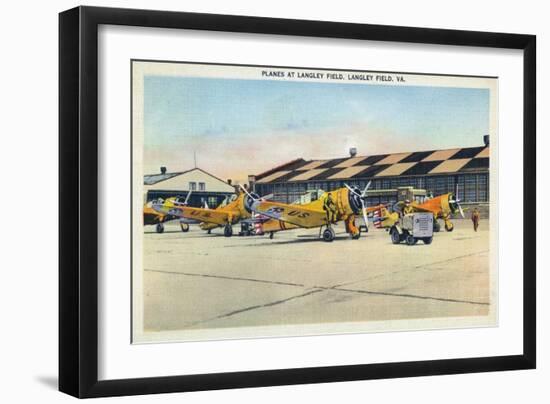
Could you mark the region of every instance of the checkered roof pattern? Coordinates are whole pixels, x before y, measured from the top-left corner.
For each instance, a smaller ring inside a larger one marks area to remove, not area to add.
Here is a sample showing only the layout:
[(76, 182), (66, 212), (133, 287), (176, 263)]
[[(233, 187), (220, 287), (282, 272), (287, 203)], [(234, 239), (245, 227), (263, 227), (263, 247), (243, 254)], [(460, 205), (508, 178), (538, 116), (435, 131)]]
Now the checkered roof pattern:
[(287, 165), (282, 165), (256, 177), (257, 183), (267, 183), (349, 179), (423, 175), (446, 174), (474, 171), (485, 171), (489, 169), (489, 147), (476, 147), (389, 154), (370, 156), (342, 158), (327, 160), (316, 160), (306, 161), (302, 159), (295, 160)]

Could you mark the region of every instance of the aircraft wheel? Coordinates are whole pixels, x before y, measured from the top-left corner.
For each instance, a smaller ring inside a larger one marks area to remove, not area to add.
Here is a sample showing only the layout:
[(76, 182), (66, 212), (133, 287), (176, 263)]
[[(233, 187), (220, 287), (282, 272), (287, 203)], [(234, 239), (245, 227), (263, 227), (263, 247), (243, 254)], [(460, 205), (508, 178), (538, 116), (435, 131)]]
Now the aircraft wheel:
[(434, 219), (433, 226), (433, 232), (439, 232), (441, 228), (441, 227), (438, 221), (436, 220), (438, 219)]
[(274, 237), (274, 232), (270, 232), (269, 237), (271, 239), (275, 238)]
[(361, 228), (358, 228), (357, 232), (356, 234), (352, 234), (351, 237), (354, 240), (358, 240), (360, 238), (361, 234)]
[(332, 228), (328, 228), (323, 231), (322, 237), (325, 242), (331, 242), (333, 241), (335, 237), (335, 233), (333, 229)]
[(406, 240), (407, 245), (411, 246), (417, 243), (417, 239), (411, 235), (407, 235)]
[(398, 244), (401, 242), (401, 238), (399, 233), (397, 229), (396, 228), (392, 228), (390, 232), (390, 234), (391, 240), (393, 244)]
[(233, 233), (232, 227), (231, 224), (226, 224), (224, 228), (224, 236), (227, 237), (231, 237)]
[(445, 224), (445, 230), (448, 232), (452, 232), (454, 229), (454, 225), (451, 223), (448, 224), (450, 225)]
[(156, 232), (159, 233), (159, 234), (164, 232), (164, 225), (162, 223), (158, 223), (156, 226)]
[(207, 234), (211, 234), (211, 229), (208, 229), (207, 232)]
[(433, 237), (427, 237), (423, 239), (424, 244), (428, 245), (432, 243)]
[(189, 230), (189, 224), (185, 223), (180, 223), (180, 225), (182, 232), (188, 232)]

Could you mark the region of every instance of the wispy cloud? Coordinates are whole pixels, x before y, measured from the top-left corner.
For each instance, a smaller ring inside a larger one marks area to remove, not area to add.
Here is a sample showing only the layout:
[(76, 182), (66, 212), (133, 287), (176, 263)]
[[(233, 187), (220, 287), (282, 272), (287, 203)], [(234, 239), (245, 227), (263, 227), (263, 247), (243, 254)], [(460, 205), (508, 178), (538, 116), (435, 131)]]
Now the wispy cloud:
[(183, 142), (167, 145), (159, 145), (146, 148), (144, 158), (146, 172), (158, 172), (160, 166), (167, 166), (170, 172), (190, 169), (194, 164), (194, 152), (196, 152), (198, 166), (225, 179), (230, 178), (236, 181), (245, 182), (249, 174), (257, 174), (278, 165), (298, 158), (311, 159), (327, 159), (347, 156), (350, 147), (357, 147), (359, 155), (368, 155), (431, 149), (433, 145), (425, 138), (412, 136), (396, 142), (396, 134), (386, 128), (366, 125), (365, 123), (354, 123), (341, 127), (328, 128), (321, 130), (310, 130), (306, 128), (291, 128), (259, 133), (251, 133), (237, 137), (227, 136), (220, 137), (206, 134), (200, 138), (192, 137)]
[(145, 126), (144, 167), (147, 173), (159, 172), (159, 166), (167, 166), (170, 171), (186, 170), (194, 166), (193, 156), (196, 152), (198, 166), (222, 178), (245, 181), (248, 174), (256, 174), (288, 161), (301, 157), (305, 159), (326, 159), (347, 156), (350, 147), (357, 147), (359, 155), (370, 155), (479, 145), (483, 135), (487, 133), (489, 118), (489, 95), (486, 89), (473, 89), (424, 87), (400, 87), (279, 82), (271, 81), (151, 77), (146, 79), (144, 117)]

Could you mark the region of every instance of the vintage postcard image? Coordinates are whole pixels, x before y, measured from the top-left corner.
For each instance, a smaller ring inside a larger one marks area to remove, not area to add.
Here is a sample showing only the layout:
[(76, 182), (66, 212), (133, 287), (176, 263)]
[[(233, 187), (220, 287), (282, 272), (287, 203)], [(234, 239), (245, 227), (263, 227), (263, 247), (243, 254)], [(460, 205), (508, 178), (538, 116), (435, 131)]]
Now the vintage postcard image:
[(405, 331), (497, 326), (498, 311), (497, 224), (498, 78), (401, 73), (133, 60), (132, 69), (132, 342), (137, 343)]

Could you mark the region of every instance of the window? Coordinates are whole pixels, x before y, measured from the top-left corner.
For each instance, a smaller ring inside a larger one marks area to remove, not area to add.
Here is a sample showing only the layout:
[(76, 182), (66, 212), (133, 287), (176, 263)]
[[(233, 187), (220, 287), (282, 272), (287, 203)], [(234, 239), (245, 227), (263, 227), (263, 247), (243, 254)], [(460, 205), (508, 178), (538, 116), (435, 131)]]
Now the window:
[(435, 193), (435, 182), (434, 177), (427, 177), (425, 180), (425, 185), (427, 193), (428, 194), (432, 194), (430, 195), (436, 196)]
[(265, 184), (265, 185), (256, 184), (256, 188), (255, 191), (261, 196), (269, 195), (274, 193), (274, 186)]
[(414, 186), (414, 179), (409, 177), (399, 177), (399, 186), (402, 187)]
[(207, 200), (207, 203), (210, 208), (214, 208), (217, 207), (218, 203), (218, 198), (215, 196), (209, 196)]
[(203, 182), (199, 182), (199, 191), (205, 191), (206, 189), (206, 184)]
[(464, 199), (465, 191), (465, 184), (464, 175), (460, 175), (456, 177), (456, 182), (457, 186), (453, 192), (457, 192), (457, 195), (458, 199), (462, 200)]
[(470, 174), (465, 176), (465, 183), (464, 202), (473, 202), (477, 201), (476, 192), (477, 185), (476, 182), (476, 175), (474, 174)]
[(381, 198), (377, 196), (368, 196), (367, 199), (367, 205), (370, 206), (375, 206), (381, 203)]
[(196, 182), (189, 182), (189, 190), (192, 191), (196, 191)]
[(488, 187), (487, 174), (479, 174), (477, 175), (478, 195), (478, 200), (481, 202), (487, 202), (488, 200)]
[(433, 186), (432, 190), (435, 197), (436, 196), (441, 195), (447, 193), (447, 178), (444, 176), (433, 177)]
[(448, 176), (447, 179), (447, 192), (450, 193), (456, 193), (455, 180), (454, 176)]

